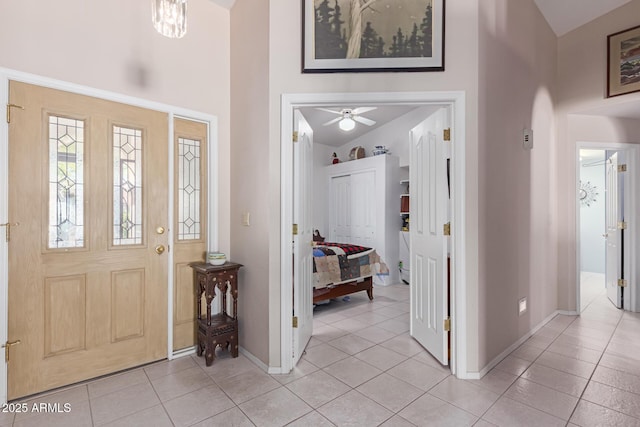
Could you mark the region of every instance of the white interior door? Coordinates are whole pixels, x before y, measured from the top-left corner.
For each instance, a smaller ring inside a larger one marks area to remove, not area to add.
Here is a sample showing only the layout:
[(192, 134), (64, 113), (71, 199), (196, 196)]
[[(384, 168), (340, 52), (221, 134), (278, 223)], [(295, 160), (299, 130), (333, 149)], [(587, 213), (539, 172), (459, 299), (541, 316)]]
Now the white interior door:
[(618, 228), (618, 224), (620, 212), (619, 208), (618, 173), (618, 153), (614, 153), (609, 158), (606, 164), (605, 201), (606, 206), (605, 210), (606, 228), (606, 251), (605, 276), (607, 296), (616, 307), (622, 308), (622, 292), (617, 280), (621, 278), (621, 232)]
[(444, 108), (435, 113), (411, 131), (410, 164), (410, 263), (411, 267), (410, 278), (411, 294), (410, 299), (410, 334), (438, 360), (444, 365), (448, 365), (448, 333), (444, 329), (444, 323), (447, 316), (447, 247), (443, 229), (444, 225), (447, 221), (447, 210), (448, 198), (447, 193), (446, 152), (443, 139), (444, 120), (448, 117)]
[(293, 338), (294, 366), (302, 355), (311, 337), (313, 324), (312, 316), (313, 312), (312, 253), (313, 232), (312, 217), (312, 201), (311, 197), (313, 190), (313, 135), (312, 130), (300, 112), (297, 109), (294, 113), (294, 127), (298, 134), (297, 141), (294, 145), (294, 168), (293, 172), (294, 198), (293, 220), (299, 231), (293, 236), (294, 244), (294, 293), (294, 318), (297, 318), (297, 327), (294, 327)]

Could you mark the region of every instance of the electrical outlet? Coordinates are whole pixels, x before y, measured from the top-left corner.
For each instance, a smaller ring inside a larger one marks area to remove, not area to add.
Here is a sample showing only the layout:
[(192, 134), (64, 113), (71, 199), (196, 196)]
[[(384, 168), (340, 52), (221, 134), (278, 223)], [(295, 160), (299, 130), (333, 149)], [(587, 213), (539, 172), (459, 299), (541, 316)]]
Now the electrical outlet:
[(526, 150), (531, 150), (533, 147), (533, 130), (531, 129), (524, 129), (523, 132), (523, 148)]
[(520, 316), (524, 314), (527, 310), (527, 299), (525, 296), (518, 301), (518, 312)]

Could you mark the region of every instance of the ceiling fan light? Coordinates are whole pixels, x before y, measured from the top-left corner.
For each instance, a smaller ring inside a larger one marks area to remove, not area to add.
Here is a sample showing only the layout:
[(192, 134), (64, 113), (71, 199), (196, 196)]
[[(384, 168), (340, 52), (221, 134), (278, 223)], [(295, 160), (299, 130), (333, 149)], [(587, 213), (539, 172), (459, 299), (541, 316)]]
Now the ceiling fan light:
[(152, 0), (152, 19), (154, 27), (160, 34), (170, 38), (180, 38), (185, 35), (187, 28), (187, 0)]
[(354, 120), (350, 118), (343, 118), (339, 123), (339, 128), (344, 131), (350, 131), (354, 129), (356, 124)]

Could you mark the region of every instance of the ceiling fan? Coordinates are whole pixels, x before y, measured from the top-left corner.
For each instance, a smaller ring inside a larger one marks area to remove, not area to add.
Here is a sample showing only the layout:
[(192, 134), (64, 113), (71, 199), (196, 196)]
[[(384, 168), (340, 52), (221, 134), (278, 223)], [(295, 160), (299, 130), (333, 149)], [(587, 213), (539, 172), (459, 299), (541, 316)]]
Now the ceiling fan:
[(376, 125), (375, 121), (361, 116), (359, 115), (377, 109), (377, 107), (359, 107), (354, 109), (348, 108), (344, 108), (339, 111), (325, 108), (316, 108), (319, 110), (339, 115), (341, 116), (324, 123), (323, 126), (327, 126), (337, 122), (341, 130), (346, 131), (354, 130), (356, 122), (369, 126)]

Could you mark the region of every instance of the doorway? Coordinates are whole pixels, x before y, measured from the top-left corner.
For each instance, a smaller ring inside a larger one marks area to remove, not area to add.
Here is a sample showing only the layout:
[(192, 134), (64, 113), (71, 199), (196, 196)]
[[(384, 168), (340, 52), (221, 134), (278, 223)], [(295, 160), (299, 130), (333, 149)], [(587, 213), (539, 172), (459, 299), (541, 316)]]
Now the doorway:
[(618, 308), (631, 311), (637, 311), (635, 279), (636, 275), (635, 261), (637, 252), (635, 241), (636, 231), (634, 230), (637, 217), (635, 210), (637, 195), (636, 175), (635, 166), (637, 162), (637, 146), (630, 144), (614, 144), (578, 143), (576, 166), (576, 191), (577, 281), (577, 311), (581, 312), (597, 297), (606, 294), (611, 303)]
[(458, 159), (453, 155), (451, 169), (452, 199), (456, 200), (453, 196), (458, 194), (459, 200), (453, 204), (451, 213), (452, 223), (457, 225), (456, 232), (452, 232), (452, 261), (451, 284), (452, 306), (451, 311), (453, 324), (451, 362), (452, 372), (462, 378), (466, 377), (466, 358), (464, 352), (466, 337), (464, 325), (464, 288), (460, 286), (456, 287), (456, 283), (463, 283), (464, 271), (463, 253), (464, 237), (464, 99), (461, 93), (453, 92), (449, 93), (399, 93), (377, 94), (330, 94), (284, 95), (282, 107), (282, 127), (283, 131), (281, 172), (282, 184), (282, 289), (282, 353), (281, 373), (287, 373), (292, 369), (295, 358), (291, 358), (293, 329), (291, 327), (292, 300), (296, 292), (290, 279), (292, 269), (291, 238), (292, 209), (293, 203), (290, 186), (293, 168), (291, 143), (286, 136), (291, 134), (287, 129), (293, 130), (293, 109), (304, 107), (347, 105), (362, 105), (407, 104), (419, 106), (436, 105), (448, 105), (452, 106), (451, 128), (454, 135), (452, 153), (459, 153)]

